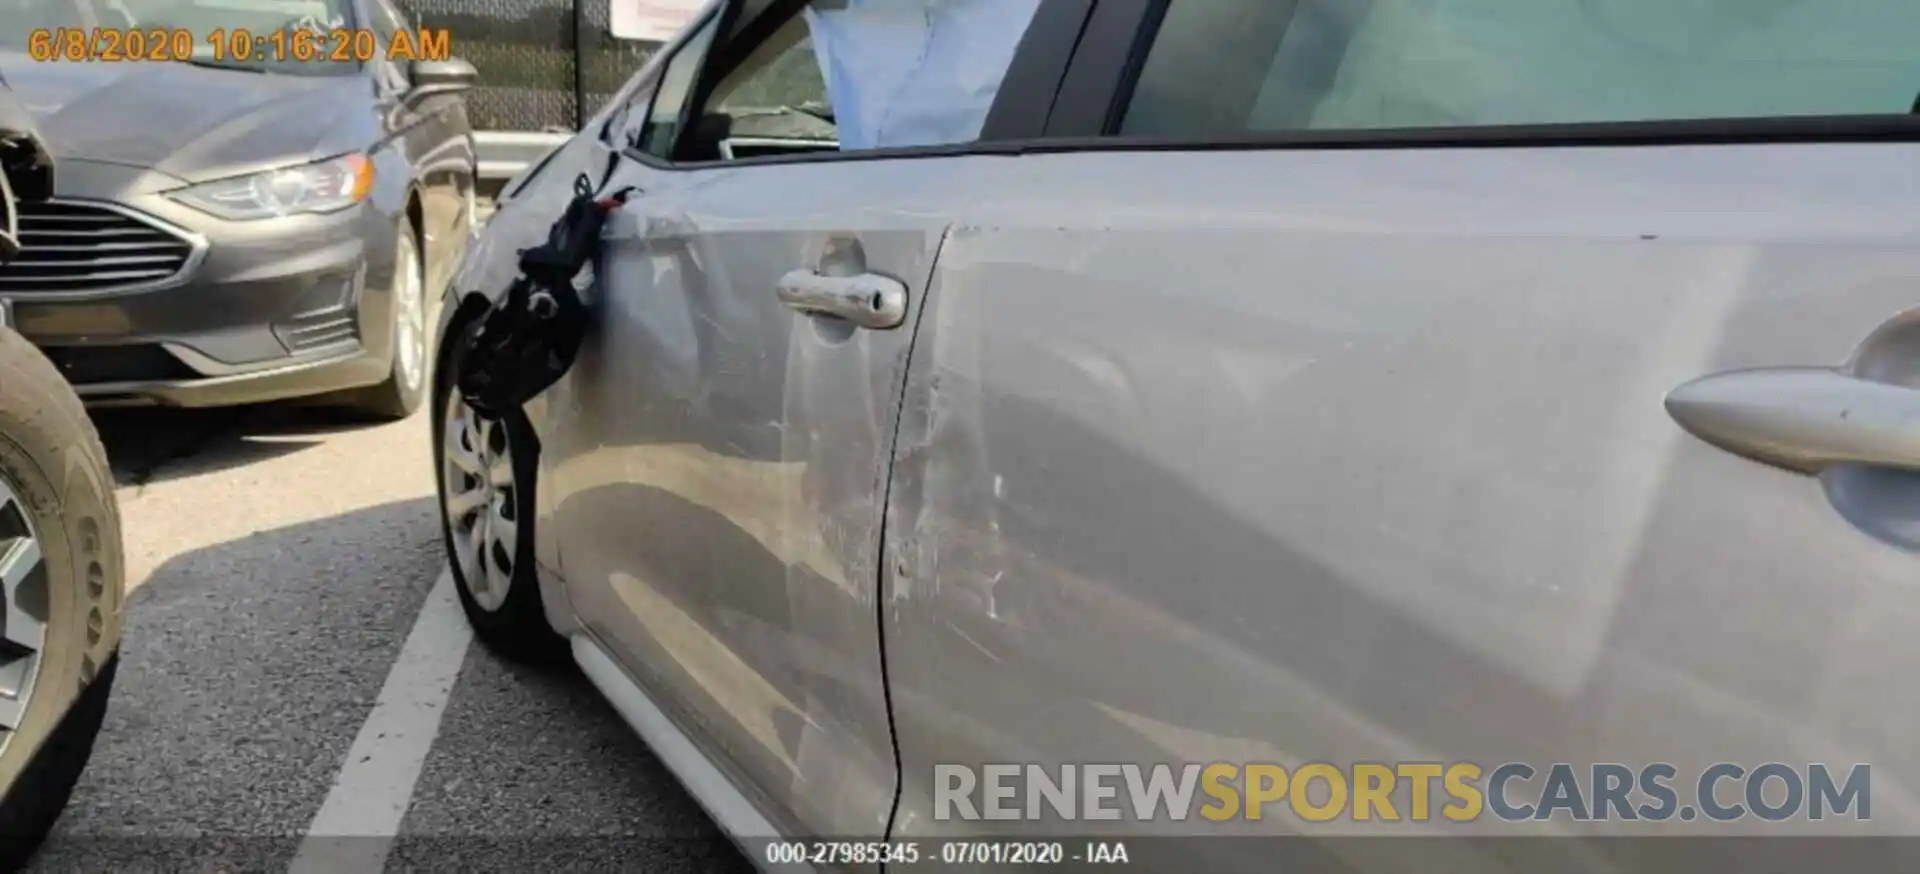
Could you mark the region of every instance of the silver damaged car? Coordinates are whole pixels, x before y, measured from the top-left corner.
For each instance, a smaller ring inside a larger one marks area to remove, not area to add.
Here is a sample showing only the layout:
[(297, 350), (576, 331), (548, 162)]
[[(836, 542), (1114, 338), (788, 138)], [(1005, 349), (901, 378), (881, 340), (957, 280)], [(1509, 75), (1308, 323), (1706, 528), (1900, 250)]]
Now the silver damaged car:
[[(1022, 841), (1085, 856), (1089, 839), (1122, 841), (1138, 871), (1276, 870), (1276, 851), (1320, 852), (1307, 870), (1629, 870), (1645, 844), (1550, 842), (1518, 862), (1483, 844), (1372, 844), (1344, 835), (1918, 834), (1920, 455), (1920, 5), (1900, 0), (1692, 3), (1561, 0), (954, 0), (887, 17), (873, 3), (715, 2), (568, 143), (508, 191), (448, 290), (440, 349), (453, 351), (581, 185), (637, 191), (609, 220), (585, 298), (595, 323), (567, 376), (517, 412), (489, 420), (466, 409), (443, 357), (431, 406), (450, 563), (472, 625), (497, 650), (573, 659), (760, 865), (788, 864), (765, 840), (864, 842), (873, 851), (808, 860), (820, 870), (873, 870), (907, 852), (963, 870), (1011, 861), (941, 841)], [(1230, 767), (1233, 814), (1215, 819), (1205, 779), (1178, 812), (1138, 815), (1119, 776), (1112, 820), (1031, 792), (1033, 771)], [(1633, 819), (1594, 817), (1597, 766), (1673, 770), (1671, 809), (1632, 786)], [(1389, 768), (1398, 819), (1366, 818), (1325, 791), (1367, 762)], [(1444, 764), (1467, 788), (1413, 811), (1404, 763)], [(1582, 776), (1579, 811), (1545, 791), (1556, 762)], [(1285, 797), (1247, 774), (1323, 774)], [(1789, 806), (1770, 763), (1788, 765), (1801, 790)], [(990, 764), (1020, 772), (989, 798)]]

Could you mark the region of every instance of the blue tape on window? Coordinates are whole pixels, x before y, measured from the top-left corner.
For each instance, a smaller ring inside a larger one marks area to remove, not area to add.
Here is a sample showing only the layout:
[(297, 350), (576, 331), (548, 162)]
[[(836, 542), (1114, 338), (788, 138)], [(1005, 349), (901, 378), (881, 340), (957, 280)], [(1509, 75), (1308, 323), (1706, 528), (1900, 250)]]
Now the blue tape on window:
[(841, 150), (934, 145), (969, 142), (977, 139), (1019, 42), (1031, 22), (1040, 0), (842, 0), (811, 5), (805, 12), (815, 51), (832, 101)]

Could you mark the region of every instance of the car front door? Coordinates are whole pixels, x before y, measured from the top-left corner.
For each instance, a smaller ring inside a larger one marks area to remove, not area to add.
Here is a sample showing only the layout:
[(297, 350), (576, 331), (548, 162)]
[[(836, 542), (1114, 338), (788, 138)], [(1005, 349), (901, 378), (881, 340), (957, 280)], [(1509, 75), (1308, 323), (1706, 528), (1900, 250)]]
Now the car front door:
[(901, 154), (838, 152), (822, 75), (799, 4), (761, 4), (708, 44), (689, 110), (672, 102), (681, 60), (671, 62), (647, 125), (607, 186), (637, 190), (606, 231), (596, 329), (570, 375), (549, 395), (550, 438), (544, 450), (555, 500), (554, 523), (570, 601), (590, 632), (731, 778), (777, 829), (789, 835), (882, 836), (897, 786), (879, 640), (878, 562), (884, 491), (908, 353), (932, 265), (972, 176), (995, 158), (927, 149)]
[[(1449, 822), (1437, 780), (1422, 823), (1398, 782), (1395, 821), (1356, 822), (1352, 779), (1334, 803), (1325, 776), (1250, 817), (1239, 807), (1138, 813), (1119, 773), (1106, 780), (1114, 822), (1059, 817), (1016, 775), (1010, 821), (992, 821), (978, 781), (962, 806), (938, 803), (940, 766), (1105, 764), (1330, 765), (1344, 776), (1358, 763), (1531, 763), (1541, 775), (1505, 784), (1513, 805), (1537, 803), (1551, 763), (1573, 763), (1591, 804), (1590, 763), (1673, 764), (1680, 802), (1656, 821), (1573, 824), (1567, 810), (1510, 826), (1526, 834), (1910, 830), (1920, 775), (1916, 563), (1913, 413), (1920, 405), (1920, 126), (1908, 114), (1920, 89), (1920, 7), (1901, 1), (1831, 4), (1642, 4), (1475, 0), (1101, 3), (1062, 91), (1087, 84), (1112, 138), (1033, 149), (986, 177), (942, 252), (912, 359), (888, 513), (887, 661), (904, 782), (897, 836), (1034, 833), (1500, 832), (1491, 803), (1472, 827)], [(1780, 824), (1749, 806), (1751, 783), (1723, 780), (1718, 801), (1740, 800), (1745, 820), (1712, 819), (1694, 782), (1714, 763), (1872, 766), (1873, 824), (1861, 809)], [(1151, 870), (1273, 870), (1284, 843), (1192, 841), (1133, 844), (1133, 863)], [(1590, 859), (1474, 857), (1506, 848), (1401, 842), (1437, 870), (1625, 870)], [(1323, 849), (1375, 861), (1405, 871), (1380, 842), (1332, 839)], [(1569, 854), (1652, 851), (1643, 841), (1534, 845)]]

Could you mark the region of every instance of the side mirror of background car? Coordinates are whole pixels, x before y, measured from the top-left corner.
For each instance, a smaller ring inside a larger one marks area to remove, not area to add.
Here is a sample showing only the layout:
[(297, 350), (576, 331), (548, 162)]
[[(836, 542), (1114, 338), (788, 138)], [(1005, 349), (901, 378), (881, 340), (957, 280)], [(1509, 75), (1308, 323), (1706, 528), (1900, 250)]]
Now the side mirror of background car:
[(21, 200), (38, 201), (52, 197), (54, 178), (54, 162), (46, 143), (35, 134), (35, 126), (23, 108), (13, 96), (4, 80), (0, 78), (0, 164), (8, 174), (12, 194)]
[[(54, 164), (46, 144), (35, 134), (32, 122), (12, 95), (4, 81), (0, 79), (0, 265), (10, 261), (19, 249), (17, 201), (38, 201), (52, 197)], [(4, 309), (0, 307), (0, 326), (6, 323)]]
[(455, 56), (442, 60), (423, 60), (414, 62), (408, 72), (415, 91), (448, 92), (465, 90), (478, 85), (480, 77), (478, 71), (471, 63)]
[(23, 200), (34, 201), (44, 200), (52, 196), (53, 182), (53, 164), (43, 144), (19, 131), (11, 131), (0, 125), (0, 166), (8, 175), (13, 195)]

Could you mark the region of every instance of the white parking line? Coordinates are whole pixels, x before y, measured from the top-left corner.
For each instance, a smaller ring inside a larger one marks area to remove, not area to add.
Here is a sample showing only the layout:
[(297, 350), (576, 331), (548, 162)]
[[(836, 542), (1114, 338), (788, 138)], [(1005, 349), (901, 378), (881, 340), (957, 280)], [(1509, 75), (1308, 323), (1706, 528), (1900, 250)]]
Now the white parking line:
[(369, 715), (355, 739), (323, 805), (315, 817), (290, 869), (293, 874), (332, 874), (336, 872), (380, 872), (409, 806), (414, 787), (439, 729), (441, 718), (473, 636), (458, 602), (450, 572), (444, 570), (426, 600)]

